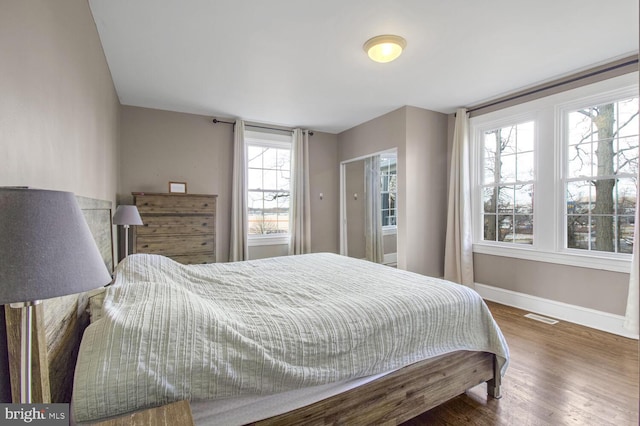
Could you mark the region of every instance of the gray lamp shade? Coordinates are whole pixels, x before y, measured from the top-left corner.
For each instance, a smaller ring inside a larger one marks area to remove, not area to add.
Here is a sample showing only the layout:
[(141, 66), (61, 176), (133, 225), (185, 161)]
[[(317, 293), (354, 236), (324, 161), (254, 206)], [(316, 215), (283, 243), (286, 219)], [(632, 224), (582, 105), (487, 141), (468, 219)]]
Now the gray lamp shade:
[(0, 188), (0, 304), (34, 301), (83, 292), (108, 284), (112, 280), (109, 273), (73, 193), (67, 192), (17, 188)]
[(117, 207), (117, 208), (115, 213), (113, 217), (113, 224), (118, 225), (144, 225), (138, 211), (137, 207), (133, 205), (121, 205)]

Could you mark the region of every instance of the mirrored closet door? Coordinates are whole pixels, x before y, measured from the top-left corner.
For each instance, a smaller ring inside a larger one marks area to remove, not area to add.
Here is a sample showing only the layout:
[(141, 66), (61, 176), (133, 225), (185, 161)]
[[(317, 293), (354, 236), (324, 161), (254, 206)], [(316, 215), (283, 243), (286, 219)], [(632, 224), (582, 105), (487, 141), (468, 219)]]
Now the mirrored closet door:
[(397, 234), (397, 154), (396, 149), (342, 162), (341, 167), (341, 254), (356, 258), (365, 259), (378, 263), (395, 264), (396, 260)]

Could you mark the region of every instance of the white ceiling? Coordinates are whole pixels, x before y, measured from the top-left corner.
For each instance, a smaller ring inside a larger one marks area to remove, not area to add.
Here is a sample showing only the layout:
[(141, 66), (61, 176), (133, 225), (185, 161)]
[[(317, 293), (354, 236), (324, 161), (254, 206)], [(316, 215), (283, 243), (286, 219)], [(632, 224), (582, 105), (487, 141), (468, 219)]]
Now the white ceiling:
[[(638, 0), (318, 0), (89, 0), (118, 95), (122, 104), (222, 117), (239, 117), (249, 121), (307, 128), (337, 133), (407, 104), (445, 113), (551, 79), (638, 52)], [(404, 36), (408, 45), (403, 55), (393, 63), (381, 64), (370, 61), (361, 47), (369, 37), (386, 33)]]

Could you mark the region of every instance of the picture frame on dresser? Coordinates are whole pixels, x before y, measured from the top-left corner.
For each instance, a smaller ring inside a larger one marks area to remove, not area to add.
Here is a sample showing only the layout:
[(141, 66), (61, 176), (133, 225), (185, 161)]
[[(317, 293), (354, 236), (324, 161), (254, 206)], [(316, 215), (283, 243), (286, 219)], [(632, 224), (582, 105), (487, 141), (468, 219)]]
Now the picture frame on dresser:
[(187, 183), (185, 182), (174, 182), (170, 181), (168, 184), (169, 193), (176, 194), (186, 194), (187, 192)]

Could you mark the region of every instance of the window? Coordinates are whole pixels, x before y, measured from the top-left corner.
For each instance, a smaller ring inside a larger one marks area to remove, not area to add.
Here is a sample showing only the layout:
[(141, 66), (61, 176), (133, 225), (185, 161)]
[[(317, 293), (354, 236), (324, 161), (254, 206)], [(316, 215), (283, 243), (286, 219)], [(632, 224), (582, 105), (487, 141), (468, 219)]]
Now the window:
[(471, 118), (470, 129), (472, 161), (472, 203), (474, 252), (479, 253), (623, 272), (628, 272), (633, 246), (634, 218), (635, 214), (639, 149), (639, 118), (638, 73), (630, 73)]
[(566, 111), (564, 119), (567, 126), (566, 133), (566, 177), (564, 185), (566, 197), (566, 247), (571, 249), (589, 250), (620, 253), (631, 253), (633, 245), (634, 217), (636, 207), (636, 196), (638, 165), (638, 98), (634, 97)]
[(397, 195), (397, 178), (396, 153), (383, 153), (380, 156), (381, 199), (382, 227), (388, 229), (396, 227), (397, 223), (396, 197)]
[(255, 244), (260, 240), (278, 245), (282, 241), (274, 241), (274, 237), (281, 237), (285, 243), (289, 233), (289, 219), (291, 164), (291, 136), (254, 132), (246, 132), (247, 154), (247, 176), (248, 232), (249, 238)]
[(483, 240), (488, 241), (522, 244), (533, 244), (533, 205), (534, 179), (534, 121), (522, 123), (490, 130), (483, 132), (482, 146), (483, 158), (482, 193), (483, 215)]

